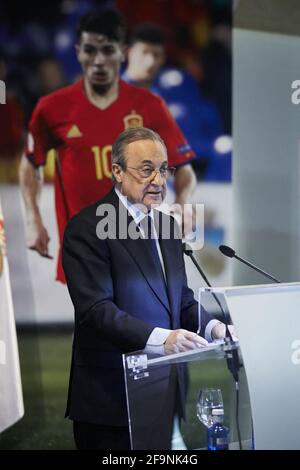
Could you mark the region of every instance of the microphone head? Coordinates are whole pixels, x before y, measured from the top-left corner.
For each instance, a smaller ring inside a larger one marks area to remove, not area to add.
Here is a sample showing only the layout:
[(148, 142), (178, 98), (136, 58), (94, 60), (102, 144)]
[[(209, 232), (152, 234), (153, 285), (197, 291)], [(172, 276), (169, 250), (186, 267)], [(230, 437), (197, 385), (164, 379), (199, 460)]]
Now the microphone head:
[(184, 254), (188, 255), (186, 256), (191, 256), (193, 253), (193, 251), (191, 247), (186, 243), (182, 243), (182, 247)]
[(228, 256), (226, 257), (231, 257), (231, 258), (235, 256), (235, 251), (231, 248), (225, 245), (221, 245), (220, 244), (219, 249), (223, 255)]

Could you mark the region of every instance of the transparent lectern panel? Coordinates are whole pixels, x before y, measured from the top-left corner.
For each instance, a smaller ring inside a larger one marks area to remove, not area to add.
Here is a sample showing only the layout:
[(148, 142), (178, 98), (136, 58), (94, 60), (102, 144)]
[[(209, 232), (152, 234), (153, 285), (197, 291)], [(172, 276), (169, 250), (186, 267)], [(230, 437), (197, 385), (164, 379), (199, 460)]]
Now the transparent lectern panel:
[(199, 303), (211, 312), (217, 309), (222, 312), (223, 319), (228, 318), (234, 324), (239, 344), (248, 383), (252, 414), (254, 443), (255, 449), (280, 450), (295, 450), (300, 449), (299, 427), (300, 421), (300, 283), (282, 283), (217, 289), (202, 288), (199, 293)]
[(201, 313), (204, 308), (212, 317), (217, 319), (224, 323), (231, 324), (232, 322), (224, 293), (224, 289), (220, 288), (200, 288), (198, 298), (199, 306), (198, 322), (200, 326), (201, 320)]
[[(227, 367), (226, 354), (238, 345), (228, 346), (221, 344), (211, 344), (207, 348), (166, 356), (154, 356), (141, 351), (123, 355), (130, 431), (132, 449), (141, 449), (145, 450), (156, 449), (205, 449), (207, 444), (207, 427), (203, 424), (207, 418), (208, 410), (200, 412), (199, 393), (208, 389), (219, 390), (223, 401), (219, 406), (224, 406), (224, 424), (230, 428), (230, 447), (236, 447), (235, 405), (234, 382)], [(247, 426), (243, 426), (242, 433), (242, 439), (247, 447), (251, 447), (251, 417), (249, 401), (239, 404), (247, 413)], [(244, 379), (240, 381), (242, 388), (248, 388)], [(248, 397), (247, 392), (243, 396)], [(180, 421), (180, 431), (178, 424)]]
[(227, 304), (238, 335), (249, 386), (253, 419), (255, 449), (300, 449), (300, 437), (299, 433), (300, 417), (300, 283), (239, 287), (224, 290)]

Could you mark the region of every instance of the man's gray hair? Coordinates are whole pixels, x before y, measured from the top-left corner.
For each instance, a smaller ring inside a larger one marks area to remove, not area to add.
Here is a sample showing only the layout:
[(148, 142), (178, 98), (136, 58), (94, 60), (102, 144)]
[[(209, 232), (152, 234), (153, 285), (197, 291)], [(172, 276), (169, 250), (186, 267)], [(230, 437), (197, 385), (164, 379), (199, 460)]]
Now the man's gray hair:
[[(149, 140), (159, 142), (161, 143), (165, 150), (167, 156), (167, 151), (166, 146), (163, 140), (160, 135), (151, 129), (142, 127), (135, 128), (131, 128), (127, 129), (121, 133), (113, 144), (112, 149), (112, 163), (120, 165), (123, 170), (126, 170), (126, 160), (125, 153), (127, 145), (134, 142), (144, 140)], [(112, 173), (112, 180), (114, 181), (114, 176)]]

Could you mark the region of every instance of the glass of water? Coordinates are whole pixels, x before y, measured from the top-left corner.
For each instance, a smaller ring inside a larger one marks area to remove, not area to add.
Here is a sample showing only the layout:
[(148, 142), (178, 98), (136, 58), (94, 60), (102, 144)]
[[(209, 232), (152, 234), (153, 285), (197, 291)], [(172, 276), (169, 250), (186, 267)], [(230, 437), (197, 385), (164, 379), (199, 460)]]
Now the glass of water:
[(197, 401), (197, 416), (200, 421), (208, 428), (212, 426), (213, 422), (212, 417), (212, 409), (223, 409), (223, 401), (222, 394), (220, 389), (208, 388), (204, 388), (206, 389), (200, 390)]

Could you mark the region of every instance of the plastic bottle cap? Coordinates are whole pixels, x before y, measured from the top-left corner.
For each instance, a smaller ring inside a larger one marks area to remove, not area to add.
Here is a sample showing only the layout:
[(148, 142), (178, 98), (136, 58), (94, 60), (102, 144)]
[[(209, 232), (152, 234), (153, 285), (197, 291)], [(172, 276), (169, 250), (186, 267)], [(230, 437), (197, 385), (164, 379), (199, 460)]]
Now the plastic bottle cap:
[(224, 415), (224, 410), (219, 408), (215, 409), (212, 409), (212, 415), (218, 416), (219, 415)]

